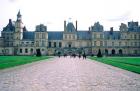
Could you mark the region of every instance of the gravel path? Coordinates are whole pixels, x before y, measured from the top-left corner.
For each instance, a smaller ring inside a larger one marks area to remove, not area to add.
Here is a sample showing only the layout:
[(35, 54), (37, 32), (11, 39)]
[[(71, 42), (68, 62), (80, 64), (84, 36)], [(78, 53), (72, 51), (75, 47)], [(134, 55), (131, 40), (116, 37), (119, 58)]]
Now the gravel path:
[(65, 57), (67, 58), (62, 57), (60, 58), (56, 57), (52, 59), (48, 59), (51, 61), (42, 61), (17, 67), (0, 71), (0, 91), (140, 91), (140, 75), (130, 72), (114, 67), (101, 63), (94, 61), (90, 61), (90, 59), (82, 60), (84, 59)]

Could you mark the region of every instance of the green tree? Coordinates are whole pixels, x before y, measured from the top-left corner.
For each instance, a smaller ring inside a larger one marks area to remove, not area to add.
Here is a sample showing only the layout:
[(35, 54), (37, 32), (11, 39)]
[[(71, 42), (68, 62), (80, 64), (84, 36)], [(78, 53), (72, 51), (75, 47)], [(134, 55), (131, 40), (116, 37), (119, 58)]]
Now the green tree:
[(97, 57), (102, 57), (102, 54), (100, 48), (98, 51)]

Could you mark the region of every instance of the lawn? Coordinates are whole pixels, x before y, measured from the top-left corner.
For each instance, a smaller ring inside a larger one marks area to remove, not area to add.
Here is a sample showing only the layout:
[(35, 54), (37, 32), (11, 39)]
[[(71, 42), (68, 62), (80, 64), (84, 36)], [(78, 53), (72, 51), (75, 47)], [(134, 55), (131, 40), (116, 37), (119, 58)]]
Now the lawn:
[(137, 73), (139, 73), (140, 75), (140, 57), (104, 57), (100, 58), (94, 57), (90, 57), (90, 59), (94, 60), (107, 64), (117, 67), (130, 71)]
[(50, 57), (44, 56), (39, 57), (33, 56), (0, 56), (0, 69), (3, 69), (16, 66), (25, 64), (37, 61), (45, 59), (48, 59)]

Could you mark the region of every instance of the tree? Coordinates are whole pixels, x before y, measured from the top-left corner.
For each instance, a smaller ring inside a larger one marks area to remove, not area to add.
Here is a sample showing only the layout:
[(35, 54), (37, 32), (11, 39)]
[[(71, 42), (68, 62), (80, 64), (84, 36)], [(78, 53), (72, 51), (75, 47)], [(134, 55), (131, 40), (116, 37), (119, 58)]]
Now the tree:
[(41, 53), (40, 49), (36, 49), (36, 56), (38, 57), (42, 56)]
[(61, 53), (62, 52), (58, 52), (58, 56), (60, 57)]
[(101, 50), (99, 48), (98, 52), (97, 57), (102, 57)]

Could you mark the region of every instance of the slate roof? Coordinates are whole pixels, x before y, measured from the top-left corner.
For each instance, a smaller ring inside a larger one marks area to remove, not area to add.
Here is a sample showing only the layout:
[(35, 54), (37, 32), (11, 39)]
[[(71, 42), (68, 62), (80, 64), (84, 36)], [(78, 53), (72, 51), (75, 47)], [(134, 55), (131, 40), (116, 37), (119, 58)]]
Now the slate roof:
[(3, 28), (3, 32), (4, 31), (10, 32), (15, 31), (15, 22), (12, 22), (11, 18), (10, 20), (9, 18), (9, 22), (6, 27)]
[(135, 32), (140, 32), (140, 27), (138, 22), (136, 22), (130, 21), (132, 22), (128, 22), (128, 31)]
[(63, 31), (54, 31), (52, 32), (48, 31), (48, 40), (63, 40)]
[(112, 33), (109, 31), (104, 31), (104, 38), (107, 39), (120, 39), (120, 31), (113, 31)]
[(34, 40), (34, 36), (35, 32), (32, 32), (26, 31), (24, 32), (23, 33), (23, 40)]
[(136, 27), (138, 28), (128, 28), (128, 31), (135, 32), (140, 32), (140, 27)]
[(87, 40), (91, 39), (91, 35), (90, 31), (77, 31), (77, 39), (86, 40)]

